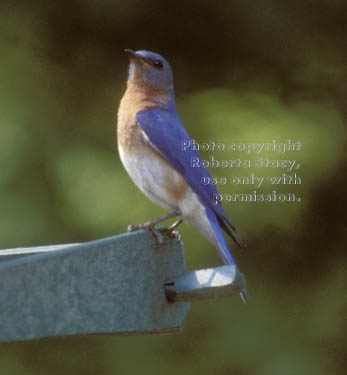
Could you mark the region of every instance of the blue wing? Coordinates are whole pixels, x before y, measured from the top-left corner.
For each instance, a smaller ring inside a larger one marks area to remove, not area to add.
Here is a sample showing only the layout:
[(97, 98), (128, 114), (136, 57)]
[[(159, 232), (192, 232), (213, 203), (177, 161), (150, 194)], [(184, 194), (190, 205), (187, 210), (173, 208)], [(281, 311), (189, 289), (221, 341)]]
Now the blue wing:
[[(216, 227), (219, 224), (222, 229), (241, 247), (243, 243), (240, 235), (227, 216), (219, 202), (214, 202), (214, 196), (219, 194), (214, 184), (201, 184), (202, 178), (211, 178), (207, 168), (203, 167), (192, 167), (191, 162), (192, 158), (197, 158), (201, 159), (198, 151), (191, 149), (182, 150), (182, 141), (192, 141), (182, 124), (175, 111), (159, 107), (155, 107), (139, 111), (136, 116), (136, 120), (151, 142), (166, 158), (184, 178), (199, 198), (201, 202), (205, 207), (215, 234), (218, 239), (222, 237), (226, 247), (227, 248), (224, 238), (221, 234), (220, 229)], [(211, 221), (209, 211), (213, 212), (217, 218)], [(228, 250), (227, 253), (231, 256)], [(218, 234), (219, 229), (220, 235)]]

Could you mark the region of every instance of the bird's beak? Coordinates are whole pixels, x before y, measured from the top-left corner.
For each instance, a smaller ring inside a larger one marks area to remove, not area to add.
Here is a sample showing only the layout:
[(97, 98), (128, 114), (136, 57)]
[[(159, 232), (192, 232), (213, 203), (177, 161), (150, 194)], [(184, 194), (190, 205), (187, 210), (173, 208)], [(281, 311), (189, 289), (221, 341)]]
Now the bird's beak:
[(124, 51), (128, 56), (130, 60), (131, 63), (139, 64), (147, 68), (149, 65), (142, 56), (138, 54), (134, 51), (130, 49), (124, 49)]
[(130, 49), (124, 49), (124, 52), (128, 55), (129, 59), (136, 59), (137, 57), (136, 52)]

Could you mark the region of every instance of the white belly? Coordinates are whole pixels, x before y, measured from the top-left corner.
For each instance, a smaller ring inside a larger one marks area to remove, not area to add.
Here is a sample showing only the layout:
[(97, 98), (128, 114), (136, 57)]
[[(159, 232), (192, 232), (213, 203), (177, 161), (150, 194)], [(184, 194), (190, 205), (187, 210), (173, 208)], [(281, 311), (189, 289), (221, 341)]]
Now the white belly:
[(161, 158), (156, 157), (155, 153), (143, 153), (140, 151), (134, 154), (127, 155), (119, 145), (119, 152), (121, 160), (128, 174), (136, 185), (151, 201), (168, 210), (176, 210), (179, 203), (167, 188), (169, 183), (174, 183), (175, 180), (181, 180), (182, 178), (176, 171), (175, 169), (171, 167)]

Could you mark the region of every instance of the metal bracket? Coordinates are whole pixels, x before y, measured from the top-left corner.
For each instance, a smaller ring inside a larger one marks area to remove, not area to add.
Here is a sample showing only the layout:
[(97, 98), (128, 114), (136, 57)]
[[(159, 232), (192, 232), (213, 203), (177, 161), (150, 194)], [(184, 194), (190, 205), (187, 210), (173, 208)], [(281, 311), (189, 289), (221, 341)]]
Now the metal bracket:
[(164, 241), (159, 249), (151, 233), (147, 231), (138, 231), (85, 243), (47, 246), (41, 247), (0, 250), (0, 342), (27, 340), (53, 336), (92, 334), (116, 334), (120, 335), (173, 332), (180, 329), (189, 309), (189, 301), (226, 296), (239, 293), (243, 290), (246, 282), (235, 266), (225, 266), (212, 269), (186, 272), (184, 262), (183, 247), (181, 242), (167, 231), (163, 231)]
[(236, 265), (227, 265), (219, 267), (199, 270), (187, 272), (175, 279), (166, 281), (165, 286), (165, 291), (169, 301), (194, 301), (220, 298), (237, 294), (241, 294), (242, 299), (247, 303), (247, 293), (245, 288), (246, 282), (244, 276), (238, 269)]

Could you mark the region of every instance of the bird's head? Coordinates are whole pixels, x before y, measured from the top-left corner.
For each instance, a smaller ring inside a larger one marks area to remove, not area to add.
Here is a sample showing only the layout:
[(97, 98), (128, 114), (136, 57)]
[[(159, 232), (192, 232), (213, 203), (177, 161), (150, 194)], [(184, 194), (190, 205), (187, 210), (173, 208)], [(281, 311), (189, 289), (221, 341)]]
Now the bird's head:
[(161, 56), (153, 52), (143, 50), (137, 51), (126, 49), (125, 51), (129, 57), (130, 61), (128, 83), (133, 83), (140, 86), (145, 85), (149, 86), (152, 88), (167, 91), (173, 90), (173, 76), (171, 68), (168, 62)]

